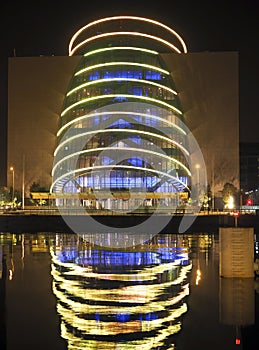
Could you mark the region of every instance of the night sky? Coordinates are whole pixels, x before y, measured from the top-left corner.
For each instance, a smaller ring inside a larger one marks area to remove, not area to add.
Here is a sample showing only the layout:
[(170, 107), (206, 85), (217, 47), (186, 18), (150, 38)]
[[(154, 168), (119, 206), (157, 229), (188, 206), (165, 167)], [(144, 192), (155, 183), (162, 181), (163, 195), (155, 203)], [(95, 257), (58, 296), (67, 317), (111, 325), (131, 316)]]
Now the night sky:
[(44, 55), (48, 56), (52, 55), (61, 56), (68, 54), (68, 43), (73, 34), (81, 27), (89, 22), (106, 16), (121, 15), (129, 15), (142, 16), (160, 21), (176, 30), (184, 38), (189, 52), (216, 51), (239, 51), (239, 82), (240, 142), (259, 142), (259, 114), (257, 104), (259, 97), (259, 4), (258, 0), (235, 1), (230, 0), (210, 1), (151, 0), (113, 1), (77, 0), (70, 1), (54, 0), (46, 0), (31, 3), (31, 1), (7, 1), (1, 3), (0, 12), (0, 114), (0, 185), (4, 184), (6, 171), (7, 113), (7, 84), (8, 56), (26, 57)]

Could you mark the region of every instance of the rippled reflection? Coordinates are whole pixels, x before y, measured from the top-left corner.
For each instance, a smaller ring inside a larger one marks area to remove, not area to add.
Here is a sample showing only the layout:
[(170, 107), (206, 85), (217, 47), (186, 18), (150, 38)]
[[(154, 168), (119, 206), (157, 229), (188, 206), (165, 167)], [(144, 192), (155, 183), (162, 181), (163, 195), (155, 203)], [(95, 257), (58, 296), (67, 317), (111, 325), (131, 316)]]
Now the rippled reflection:
[[(252, 350), (252, 344), (258, 344), (258, 279), (222, 279), (219, 275), (219, 249), (218, 236), (205, 234), (158, 235), (146, 243), (132, 248), (110, 249), (93, 245), (83, 237), (72, 234), (40, 233), (30, 234), (0, 234), (0, 326), (0, 350), (34, 349), (41, 350), (94, 349), (107, 350), (114, 349), (173, 350), (205, 349)], [(255, 242), (255, 254), (258, 254), (258, 235)]]
[(172, 337), (181, 329), (181, 319), (188, 309), (186, 302), (189, 292), (188, 272), (192, 269), (188, 248), (183, 239), (178, 240), (176, 235), (164, 235), (155, 237), (148, 243), (129, 249), (111, 250), (92, 245), (81, 237), (75, 236), (57, 236), (55, 244), (51, 247), (53, 286), (53, 291), (57, 298), (57, 309), (61, 317), (61, 327), (62, 337), (68, 341), (68, 349), (156, 349), (161, 346), (165, 349), (174, 349)]

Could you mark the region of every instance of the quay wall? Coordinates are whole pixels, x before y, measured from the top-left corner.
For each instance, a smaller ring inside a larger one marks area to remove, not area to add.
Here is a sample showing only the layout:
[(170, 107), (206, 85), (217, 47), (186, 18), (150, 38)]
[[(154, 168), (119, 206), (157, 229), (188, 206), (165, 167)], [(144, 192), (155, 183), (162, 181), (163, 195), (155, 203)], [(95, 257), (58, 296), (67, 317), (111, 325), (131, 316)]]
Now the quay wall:
[[(74, 232), (67, 223), (67, 219), (76, 224), (77, 223), (84, 222), (84, 226), (88, 229), (88, 218), (93, 226), (93, 219), (107, 227), (106, 228), (105, 232), (109, 232), (109, 228), (112, 227), (124, 228), (132, 227), (136, 226), (148, 219), (148, 215), (137, 216), (137, 215), (128, 216), (122, 215), (114, 215), (110, 216), (106, 215), (83, 216), (77, 215), (68, 216), (54, 215), (36, 215), (7, 214), (3, 215), (0, 215), (0, 232), (20, 233), (41, 232), (53, 232), (74, 233)], [(234, 227), (236, 224), (240, 227), (253, 227), (255, 233), (259, 233), (259, 215), (241, 215), (236, 222), (234, 217), (230, 215), (217, 215), (200, 215), (195, 218), (193, 216), (193, 222), (185, 233), (218, 233), (220, 227)], [(183, 217), (182, 215), (171, 216), (168, 223), (157, 233), (179, 233), (179, 226)], [(163, 220), (163, 216), (158, 216), (158, 220)]]

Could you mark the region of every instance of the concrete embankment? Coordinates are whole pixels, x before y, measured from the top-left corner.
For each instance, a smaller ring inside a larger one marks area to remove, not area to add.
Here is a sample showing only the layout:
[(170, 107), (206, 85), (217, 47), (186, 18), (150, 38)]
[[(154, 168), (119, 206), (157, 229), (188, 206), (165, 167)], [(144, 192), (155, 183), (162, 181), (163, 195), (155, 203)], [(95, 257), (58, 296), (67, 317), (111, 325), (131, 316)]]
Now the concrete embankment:
[[(77, 232), (109, 232), (110, 228), (127, 228), (131, 227), (133, 232), (135, 227), (145, 222), (148, 223), (142, 228), (151, 228), (159, 233), (178, 233), (182, 220), (186, 220), (186, 216), (177, 215), (172, 217), (158, 216), (154, 219), (153, 223), (147, 220), (149, 216), (125, 216), (115, 215), (111, 216), (103, 215), (85, 216), (75, 215), (68, 216), (52, 215), (23, 215), (8, 214), (0, 216), (0, 232), (22, 233), (29, 232), (59, 232), (70, 233)], [(218, 233), (219, 227), (232, 227), (236, 224), (234, 216), (228, 215), (217, 215), (200, 215), (196, 217), (188, 216), (191, 224), (186, 230), (180, 230), (180, 232), (187, 232), (192, 233), (196, 232), (211, 233)], [(251, 215), (241, 215), (237, 221), (237, 225), (241, 227), (253, 227), (255, 233), (259, 233), (259, 216)]]

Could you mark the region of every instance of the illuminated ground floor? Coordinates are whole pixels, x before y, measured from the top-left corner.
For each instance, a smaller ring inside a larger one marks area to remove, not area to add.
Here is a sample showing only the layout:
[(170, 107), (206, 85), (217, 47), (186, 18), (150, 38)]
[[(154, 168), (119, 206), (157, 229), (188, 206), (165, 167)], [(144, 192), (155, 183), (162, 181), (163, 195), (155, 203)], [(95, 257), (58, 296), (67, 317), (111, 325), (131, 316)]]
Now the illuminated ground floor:
[(53, 194), (36, 192), (32, 193), (32, 199), (44, 201), (44, 200), (50, 204), (60, 207), (84, 207), (89, 209), (106, 210), (128, 210), (140, 208), (155, 208), (159, 207), (170, 208), (175, 208), (185, 204), (188, 199), (188, 192), (160, 193), (154, 193), (148, 192), (144, 193), (120, 192), (107, 192), (107, 193), (95, 191), (91, 193), (63, 194)]

